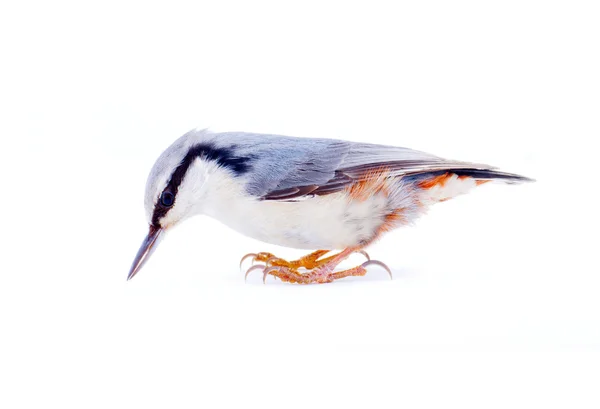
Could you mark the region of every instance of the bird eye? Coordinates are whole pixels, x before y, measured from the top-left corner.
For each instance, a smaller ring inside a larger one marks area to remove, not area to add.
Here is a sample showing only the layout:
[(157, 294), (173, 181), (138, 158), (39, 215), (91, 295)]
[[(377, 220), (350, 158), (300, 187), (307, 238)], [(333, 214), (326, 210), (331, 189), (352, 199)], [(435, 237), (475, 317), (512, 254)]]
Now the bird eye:
[(170, 207), (173, 205), (174, 201), (174, 196), (172, 193), (168, 192), (163, 192), (160, 199), (161, 204), (166, 207)]

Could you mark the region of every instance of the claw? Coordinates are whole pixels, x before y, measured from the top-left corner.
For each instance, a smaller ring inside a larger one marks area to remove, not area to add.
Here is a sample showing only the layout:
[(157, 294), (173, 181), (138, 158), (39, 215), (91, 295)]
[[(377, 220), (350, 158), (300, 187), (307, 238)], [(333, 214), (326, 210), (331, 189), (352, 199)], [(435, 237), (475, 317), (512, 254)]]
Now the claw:
[(242, 258), (240, 262), (240, 272), (242, 269), (242, 265), (245, 260), (250, 257), (252, 257), (252, 263), (253, 263), (258, 255), (254, 253), (249, 253), (242, 257)]
[(275, 271), (279, 269), (280, 268), (276, 266), (272, 266), (264, 269), (263, 274), (263, 284), (266, 284), (266, 279), (269, 273), (273, 271)]
[(365, 256), (368, 261), (372, 260), (371, 259), (369, 255), (366, 251), (362, 250), (357, 250), (356, 253), (359, 253)]
[(245, 281), (246, 281), (249, 274), (251, 272), (255, 270), (261, 269), (265, 269), (266, 266), (261, 264), (257, 264), (257, 265), (252, 266), (246, 271), (245, 276)]
[(390, 270), (388, 266), (382, 262), (377, 260), (369, 260), (361, 265), (361, 267), (365, 268), (370, 265), (377, 265), (383, 268), (387, 271), (390, 276), (390, 279), (393, 279), (391, 270)]

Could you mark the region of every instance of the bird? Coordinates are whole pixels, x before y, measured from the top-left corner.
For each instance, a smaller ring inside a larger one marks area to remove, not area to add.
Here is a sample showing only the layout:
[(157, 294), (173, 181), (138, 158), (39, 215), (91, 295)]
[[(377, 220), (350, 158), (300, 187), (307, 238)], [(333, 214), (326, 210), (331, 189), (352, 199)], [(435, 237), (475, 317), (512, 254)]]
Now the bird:
[[(407, 148), (324, 138), (309, 138), (241, 132), (216, 132), (206, 129), (193, 129), (172, 143), (157, 159), (147, 178), (144, 203), (149, 229), (128, 273), (128, 281), (140, 271), (167, 232), (176, 225), (195, 215), (206, 215), (219, 221), (240, 233), (263, 242), (281, 246), (312, 251), (304, 257), (289, 261), (267, 252), (249, 253), (242, 258), (240, 265), (250, 257), (253, 264), (245, 274), (261, 270), (264, 282), (270, 275), (285, 282), (302, 284), (327, 283), (349, 276), (364, 276), (369, 266), (378, 265), (392, 275), (386, 263), (371, 259), (365, 249), (390, 231), (413, 223), (433, 205), (463, 194), (480, 185), (493, 181), (511, 184), (534, 181), (524, 176), (501, 171), (488, 165), (446, 159), (427, 153)], [(362, 253), (367, 261), (353, 268), (337, 271), (338, 265), (354, 253)]]

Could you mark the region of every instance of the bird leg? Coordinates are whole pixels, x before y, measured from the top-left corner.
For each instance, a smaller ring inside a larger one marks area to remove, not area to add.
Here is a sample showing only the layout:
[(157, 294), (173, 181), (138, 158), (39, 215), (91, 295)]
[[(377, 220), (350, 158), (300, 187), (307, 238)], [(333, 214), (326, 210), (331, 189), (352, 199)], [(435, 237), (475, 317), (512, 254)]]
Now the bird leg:
[[(357, 267), (337, 272), (334, 271), (337, 266), (349, 256), (353, 253), (360, 250), (348, 248), (338, 254), (325, 259), (309, 272), (305, 273), (298, 272), (295, 268), (282, 265), (270, 265), (263, 269), (263, 283), (269, 274), (280, 279), (285, 282), (304, 284), (319, 283), (327, 283), (342, 278), (350, 276), (364, 276), (367, 272), (366, 267), (373, 264), (383, 267), (391, 275), (390, 269), (384, 264), (378, 261), (370, 260)], [(262, 266), (255, 266), (248, 270), (248, 273), (256, 268), (262, 268)], [(313, 256), (316, 252), (309, 255)]]

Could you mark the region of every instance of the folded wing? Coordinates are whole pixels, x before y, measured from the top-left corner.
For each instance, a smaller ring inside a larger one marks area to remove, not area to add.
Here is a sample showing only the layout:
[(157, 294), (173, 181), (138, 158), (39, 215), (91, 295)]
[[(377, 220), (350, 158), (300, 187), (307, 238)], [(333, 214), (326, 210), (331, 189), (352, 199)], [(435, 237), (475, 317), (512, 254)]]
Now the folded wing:
[(221, 141), (235, 145), (237, 153), (242, 156), (248, 155), (254, 157), (247, 187), (249, 193), (264, 200), (296, 200), (313, 195), (325, 195), (341, 191), (355, 183), (377, 177), (383, 171), (388, 177), (399, 178), (408, 181), (415, 181), (448, 172), (483, 180), (497, 179), (512, 183), (531, 180), (518, 175), (499, 171), (489, 165), (444, 159), (427, 153), (406, 148), (326, 139), (299, 138), (271, 135), (231, 133), (218, 135)]

